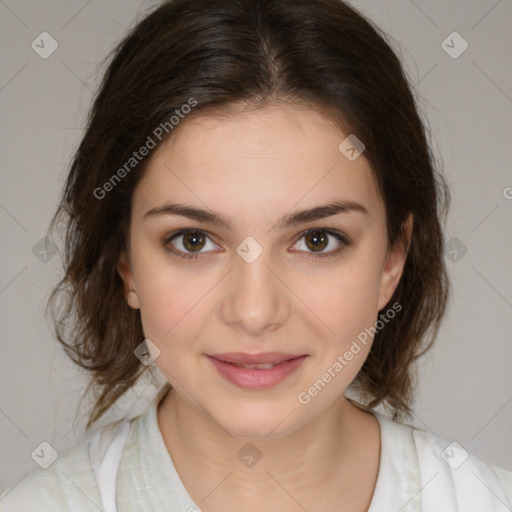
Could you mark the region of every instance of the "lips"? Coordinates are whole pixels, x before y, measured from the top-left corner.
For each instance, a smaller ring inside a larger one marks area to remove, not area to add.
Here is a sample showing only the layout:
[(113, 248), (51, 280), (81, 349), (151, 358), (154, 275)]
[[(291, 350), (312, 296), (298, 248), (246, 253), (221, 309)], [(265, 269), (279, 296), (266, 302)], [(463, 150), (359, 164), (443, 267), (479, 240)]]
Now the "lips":
[(300, 368), (303, 362), (309, 356), (305, 355), (289, 354), (272, 352), (274, 353), (251, 354), (241, 353), (216, 354), (213, 356), (206, 356), (217, 370), (221, 377), (232, 383), (242, 388), (257, 389), (262, 389), (271, 387), (276, 385), (283, 381)]
[(231, 363), (242, 366), (247, 365), (259, 365), (270, 364), (275, 365), (287, 360), (302, 356), (303, 354), (292, 354), (276, 352), (271, 352), (256, 354), (242, 353), (239, 352), (235, 353), (230, 353), (214, 354), (210, 356), (224, 362)]
[(276, 365), (281, 363), (269, 363), (251, 364), (247, 364), (231, 363), (238, 367), (247, 369), (256, 368), (262, 370), (269, 369)]

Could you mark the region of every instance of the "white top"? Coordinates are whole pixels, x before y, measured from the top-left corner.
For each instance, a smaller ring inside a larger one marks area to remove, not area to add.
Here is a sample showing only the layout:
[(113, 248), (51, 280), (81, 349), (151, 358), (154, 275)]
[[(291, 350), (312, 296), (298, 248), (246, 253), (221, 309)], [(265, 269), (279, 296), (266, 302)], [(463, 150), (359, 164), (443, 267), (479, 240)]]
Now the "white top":
[[(114, 423), (103, 429), (92, 439), (59, 456), (50, 467), (33, 471), (4, 491), (0, 497), (0, 512), (67, 512), (71, 511), (138, 512), (149, 510), (153, 512), (197, 512), (201, 510), (200, 505), (193, 502), (178, 474), (160, 432), (157, 419), (157, 406), (162, 394), (158, 394), (145, 412), (132, 420)], [(408, 425), (389, 420), (377, 412), (366, 409), (378, 418), (381, 430), (381, 451), (378, 478), (368, 512), (399, 510), (403, 512), (504, 512), (512, 510), (512, 472), (494, 465), (489, 465), (471, 454), (467, 455), (460, 446)]]

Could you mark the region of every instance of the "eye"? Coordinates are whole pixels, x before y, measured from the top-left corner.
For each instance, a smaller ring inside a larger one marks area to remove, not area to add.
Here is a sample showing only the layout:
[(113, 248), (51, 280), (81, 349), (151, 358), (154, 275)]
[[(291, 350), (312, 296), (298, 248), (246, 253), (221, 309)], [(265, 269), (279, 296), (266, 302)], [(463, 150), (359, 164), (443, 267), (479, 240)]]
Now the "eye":
[[(295, 244), (295, 247), (299, 244), (299, 247), (295, 249), (300, 251), (305, 250), (306, 252), (313, 251), (309, 254), (313, 257), (325, 257), (334, 256), (347, 247), (349, 243), (346, 237), (340, 232), (323, 228), (312, 228), (302, 233), (299, 240), (300, 243), (304, 238), (305, 242), (301, 248), (299, 243)], [(337, 241), (328, 240), (333, 238)], [(324, 250), (330, 248), (329, 252)]]
[[(182, 257), (194, 259), (198, 258), (200, 254), (209, 250), (214, 250), (219, 247), (211, 241), (207, 234), (202, 231), (191, 229), (186, 229), (177, 232), (165, 238), (162, 244), (164, 247)], [(211, 244), (209, 248), (207, 242)], [(201, 250), (206, 247), (205, 251)]]
[[(312, 257), (327, 257), (336, 255), (348, 246), (349, 242), (345, 236), (340, 232), (333, 230), (322, 228), (312, 228), (300, 234), (299, 241), (295, 243), (293, 251), (298, 251), (307, 252)], [(205, 232), (195, 229), (183, 229), (168, 236), (162, 241), (162, 245), (166, 250), (184, 258), (194, 259), (201, 258), (200, 254), (213, 250), (219, 249), (218, 245), (212, 242), (210, 238)], [(305, 248), (299, 246), (303, 238), (305, 241)], [(331, 249), (327, 251), (324, 249)]]

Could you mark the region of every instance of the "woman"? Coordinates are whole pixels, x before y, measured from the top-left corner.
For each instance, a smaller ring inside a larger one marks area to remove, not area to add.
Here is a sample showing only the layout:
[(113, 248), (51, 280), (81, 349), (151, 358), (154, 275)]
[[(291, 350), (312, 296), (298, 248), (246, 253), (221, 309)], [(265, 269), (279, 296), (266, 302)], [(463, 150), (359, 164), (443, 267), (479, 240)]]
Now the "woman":
[[(411, 411), (414, 361), (431, 346), (445, 310), (449, 288), (444, 261), (441, 221), (448, 204), (448, 192), (433, 160), (422, 121), (401, 64), (382, 33), (365, 18), (340, 0), (177, 0), (166, 2), (140, 22), (118, 46), (94, 103), (87, 130), (73, 160), (61, 202), (51, 226), (64, 219), (66, 232), (66, 275), (52, 294), (57, 336), (72, 359), (90, 372), (97, 399), (89, 419), (88, 429), (154, 364), (167, 381), (148, 409), (136, 418), (111, 424), (91, 439), (2, 493), (1, 510), (180, 510), (187, 511), (276, 510), (372, 511), (509, 510), (512, 502), (512, 473), (468, 454), (462, 447), (397, 421)], [(392, 420), (372, 409), (381, 403), (392, 413)], [(60, 295), (66, 298), (64, 309), (57, 308)], [(361, 402), (344, 395), (353, 390)]]

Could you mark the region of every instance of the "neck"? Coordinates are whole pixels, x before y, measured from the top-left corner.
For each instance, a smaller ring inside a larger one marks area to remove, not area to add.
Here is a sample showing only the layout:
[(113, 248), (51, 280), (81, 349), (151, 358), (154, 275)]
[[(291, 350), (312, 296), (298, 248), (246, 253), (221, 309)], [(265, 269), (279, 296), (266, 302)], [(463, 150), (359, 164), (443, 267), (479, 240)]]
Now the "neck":
[[(266, 496), (266, 503), (274, 496), (302, 496), (306, 487), (317, 495), (332, 487), (335, 482), (339, 490), (345, 487), (352, 490), (361, 488), (361, 479), (368, 481), (368, 473), (371, 477), (370, 485), (372, 493), (377, 475), (380, 449), (380, 431), (377, 419), (371, 414), (356, 407), (343, 396), (336, 400), (312, 421), (288, 434), (278, 438), (242, 439), (233, 437), (203, 409), (191, 404), (171, 389), (158, 405), (158, 419), (163, 438), (177, 470), (188, 491), (200, 507), (204, 499), (211, 503), (222, 496), (229, 496), (231, 500), (253, 498), (254, 493)], [(361, 467), (362, 471), (354, 470)]]

